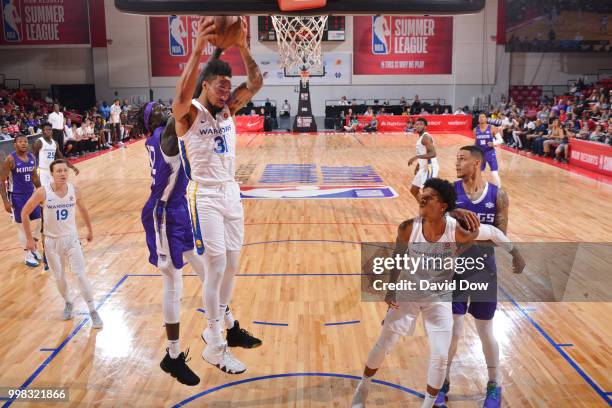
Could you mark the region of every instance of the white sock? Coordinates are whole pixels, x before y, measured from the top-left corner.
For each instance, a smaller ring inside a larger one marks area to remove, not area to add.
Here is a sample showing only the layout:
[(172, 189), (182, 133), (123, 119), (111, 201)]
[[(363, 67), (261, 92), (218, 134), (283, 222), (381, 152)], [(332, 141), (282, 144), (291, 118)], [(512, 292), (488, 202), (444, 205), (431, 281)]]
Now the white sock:
[(228, 330), (233, 328), (234, 326), (235, 320), (231, 311), (228, 305), (220, 305), (220, 310), (224, 317), (224, 321), (225, 325)]
[(171, 359), (177, 359), (180, 353), (180, 344), (178, 339), (176, 340), (168, 340), (168, 351)]
[(425, 397), (421, 406), (421, 408), (432, 408), (437, 396), (433, 396), (426, 392), (425, 395)]
[(208, 326), (210, 330), (211, 334), (210, 340), (212, 345), (220, 345), (224, 343), (224, 340), (222, 334), (222, 328), (221, 323), (219, 319), (208, 319)]

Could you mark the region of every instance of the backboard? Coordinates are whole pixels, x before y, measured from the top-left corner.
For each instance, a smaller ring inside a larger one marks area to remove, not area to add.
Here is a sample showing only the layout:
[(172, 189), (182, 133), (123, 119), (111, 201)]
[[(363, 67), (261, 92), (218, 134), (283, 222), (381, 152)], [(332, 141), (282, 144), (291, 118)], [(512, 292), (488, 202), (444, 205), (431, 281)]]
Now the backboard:
[[(293, 15), (335, 14), (344, 15), (400, 14), (435, 15), (448, 15), (471, 14), (476, 13), (484, 9), (486, 0), (327, 0), (326, 7), (296, 12), (286, 13)], [(280, 9), (276, 0), (115, 0), (115, 5), (121, 12), (149, 15), (167, 15), (171, 14), (182, 15), (258, 15), (283, 14)]]

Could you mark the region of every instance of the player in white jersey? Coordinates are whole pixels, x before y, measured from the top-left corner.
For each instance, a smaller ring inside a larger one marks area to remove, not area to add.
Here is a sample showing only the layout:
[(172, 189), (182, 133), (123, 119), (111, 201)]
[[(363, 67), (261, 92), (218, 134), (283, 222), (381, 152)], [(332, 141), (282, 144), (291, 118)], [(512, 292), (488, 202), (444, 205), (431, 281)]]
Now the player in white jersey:
[[(398, 229), (395, 254), (407, 254), (411, 259), (420, 258), (429, 261), (440, 259), (442, 267), (424, 267), (411, 272), (404, 269), (394, 269), (391, 273), (390, 282), (395, 283), (407, 281), (415, 282), (416, 288), (400, 292), (395, 290), (387, 292), (386, 301), (389, 307), (384, 321), (381, 335), (369, 354), (363, 376), (355, 392), (351, 408), (364, 408), (373, 377), (381, 366), (385, 357), (402, 335), (410, 335), (414, 332), (417, 316), (422, 313), (425, 328), (429, 339), (430, 353), (427, 381), (427, 391), (421, 408), (431, 408), (444, 381), (449, 349), (451, 342), (453, 322), (451, 301), (452, 289), (437, 291), (422, 288), (420, 281), (435, 283), (451, 282), (455, 267), (452, 262), (456, 254), (456, 244), (465, 244), (477, 240), (491, 240), (512, 253), (517, 254), (507, 237), (498, 229), (490, 225), (481, 225), (473, 231), (464, 230), (456, 220), (446, 214), (455, 208), (456, 196), (454, 185), (444, 180), (434, 178), (426, 181), (419, 201), (419, 216), (403, 222)], [(452, 260), (450, 266), (446, 266), (448, 260)]]
[[(53, 138), (53, 131), (50, 123), (46, 123), (42, 125), (44, 135), (35, 141), (32, 146), (32, 151), (37, 160), (40, 182), (41, 186), (49, 185), (53, 180), (50, 170), (50, 164), (57, 159), (63, 159), (64, 157), (61, 151), (62, 146), (58, 146), (56, 142)], [(79, 170), (73, 165), (70, 162), (66, 161), (67, 165), (75, 172), (75, 176), (79, 174)]]
[[(196, 251), (205, 260), (205, 306), (208, 325), (202, 336), (207, 345), (202, 354), (204, 360), (227, 373), (238, 374), (246, 370), (246, 366), (229, 352), (228, 347), (233, 345), (247, 348), (258, 347), (262, 342), (241, 328), (228, 309), (238, 267), (244, 232), (244, 217), (239, 185), (235, 180), (236, 142), (236, 132), (233, 117), (259, 90), (264, 82), (261, 73), (250, 53), (247, 43), (247, 24), (243, 17), (241, 39), (237, 46), (248, 73), (247, 81), (231, 91), (231, 68), (227, 63), (218, 59), (220, 52), (215, 52), (198, 79), (199, 62), (209, 40), (215, 37), (214, 19), (206, 17), (199, 20), (195, 45), (176, 88), (176, 93), (173, 104), (173, 115), (185, 172), (190, 180), (187, 193), (194, 232)], [(227, 337), (223, 336), (222, 317), (227, 329)]]
[(410, 191), (417, 201), (419, 201), (419, 193), (426, 180), (437, 177), (439, 169), (433, 138), (426, 130), (428, 124), (425, 118), (419, 117), (415, 123), (415, 130), (419, 137), (416, 143), (416, 155), (409, 160), (408, 165), (411, 166), (414, 162), (418, 160), (415, 170), (415, 174)]
[(78, 235), (76, 220), (77, 207), (88, 229), (86, 238), (90, 243), (93, 239), (93, 233), (89, 214), (83, 202), (80, 191), (72, 183), (68, 183), (68, 162), (63, 159), (57, 159), (50, 164), (50, 170), (54, 181), (49, 185), (38, 188), (27, 202), (22, 210), (22, 223), (26, 237), (28, 249), (34, 250), (35, 244), (30, 227), (29, 214), (40, 204), (43, 209), (43, 224), (45, 248), (48, 263), (55, 277), (58, 289), (65, 301), (65, 307), (63, 315), (64, 320), (69, 320), (74, 317), (73, 300), (66, 281), (65, 272), (66, 262), (70, 267), (71, 271), (77, 276), (81, 294), (88, 307), (93, 328), (102, 329), (103, 323), (95, 307), (92, 287), (85, 273), (85, 263), (81, 246)]

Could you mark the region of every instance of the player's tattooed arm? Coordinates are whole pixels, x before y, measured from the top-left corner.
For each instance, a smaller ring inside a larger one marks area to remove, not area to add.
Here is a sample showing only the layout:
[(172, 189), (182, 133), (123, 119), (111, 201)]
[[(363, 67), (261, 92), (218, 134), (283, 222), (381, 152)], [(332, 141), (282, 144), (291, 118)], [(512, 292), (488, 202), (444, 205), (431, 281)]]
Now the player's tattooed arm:
[(192, 52), (186, 65), (177, 83), (175, 90), (175, 95), (172, 106), (173, 114), (177, 120), (178, 130), (182, 135), (189, 129), (191, 122), (190, 114), (192, 105), (191, 103), (192, 97), (197, 85), (200, 59), (205, 48), (211, 39), (216, 37), (215, 32), (214, 19), (207, 17), (201, 17), (198, 22), (198, 26), (196, 34), (196, 40)]
[(233, 115), (247, 103), (263, 86), (263, 77), (259, 68), (252, 56), (248, 47), (247, 41), (248, 25), (244, 17), (242, 21), (243, 30), (243, 34), (240, 42), (237, 46), (239, 50), (242, 59), (247, 71), (247, 81), (238, 86), (232, 93), (228, 102), (228, 106), (232, 115)]
[(174, 157), (179, 153), (178, 140), (175, 127), (175, 121), (172, 116), (168, 121), (162, 133), (161, 138), (161, 149), (164, 154), (169, 157)]
[[(405, 254), (408, 248), (410, 236), (412, 232), (412, 228), (414, 219), (410, 219), (401, 223), (398, 229), (395, 248), (393, 257), (398, 254)], [(385, 302), (392, 308), (398, 308), (397, 300), (395, 291), (388, 291), (386, 295)], [(390, 273), (389, 283), (395, 283), (398, 281), (400, 275), (400, 271), (394, 268)]]
[(498, 191), (496, 203), (496, 213), (493, 225), (499, 229), (505, 234), (507, 233), (508, 219), (509, 199), (506, 192), (500, 188)]
[(10, 171), (14, 168), (14, 161), (11, 155), (8, 155), (0, 168), (0, 195), (2, 199), (5, 210), (9, 213), (13, 212), (12, 211), (12, 207), (7, 195), (6, 187), (6, 183), (8, 179)]

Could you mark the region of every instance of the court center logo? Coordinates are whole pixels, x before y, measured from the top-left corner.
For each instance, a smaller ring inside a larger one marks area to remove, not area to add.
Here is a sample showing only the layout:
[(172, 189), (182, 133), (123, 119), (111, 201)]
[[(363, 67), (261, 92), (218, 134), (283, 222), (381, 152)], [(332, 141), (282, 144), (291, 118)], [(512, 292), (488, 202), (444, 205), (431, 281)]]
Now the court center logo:
[(372, 16), (372, 53), (376, 55), (385, 55), (390, 53), (391, 43), (391, 16)]
[(2, 0), (3, 31), (4, 38), (6, 42), (20, 42), (23, 40), (22, 29), (22, 21), (19, 9), (19, 0)]
[(187, 56), (189, 53), (189, 48), (188, 33), (187, 29), (188, 25), (187, 17), (183, 16), (169, 16), (168, 19), (169, 49), (169, 54), (172, 56)]

